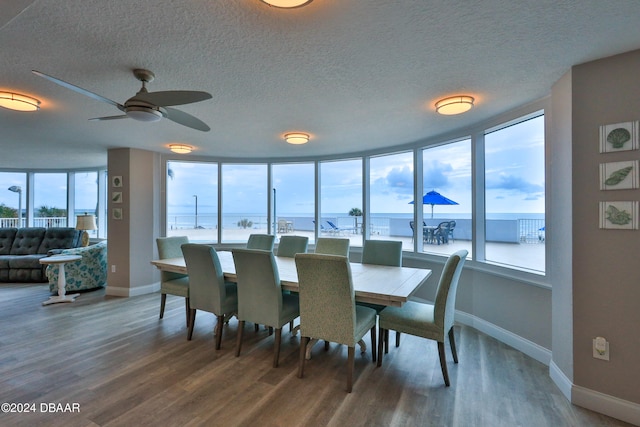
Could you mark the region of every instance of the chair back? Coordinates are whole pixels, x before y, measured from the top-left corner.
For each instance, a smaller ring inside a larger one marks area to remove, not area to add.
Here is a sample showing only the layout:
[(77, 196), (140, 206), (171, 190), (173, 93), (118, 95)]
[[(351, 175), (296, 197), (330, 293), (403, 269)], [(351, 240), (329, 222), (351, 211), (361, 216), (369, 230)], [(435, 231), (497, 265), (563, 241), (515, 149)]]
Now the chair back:
[(306, 253), (308, 245), (308, 237), (304, 236), (282, 236), (278, 245), (277, 252), (277, 256), (289, 257), (292, 258), (298, 253)]
[(300, 321), (301, 335), (352, 346), (356, 345), (355, 332), (355, 295), (352, 282), (350, 266), (347, 257), (343, 256), (322, 254), (297, 254), (295, 258), (298, 277), (300, 305)]
[(182, 251), (187, 268), (189, 279), (189, 296), (190, 308), (195, 309), (204, 310), (212, 313), (223, 314), (227, 311), (223, 304), (226, 299), (226, 293), (224, 277), (217, 253), (211, 245), (187, 243), (182, 245)]
[(255, 323), (273, 326), (279, 326), (279, 314), (282, 310), (282, 293), (279, 275), (273, 252), (261, 250), (243, 249), (233, 249), (232, 253), (236, 269), (238, 296), (238, 319)]
[(328, 238), (318, 238), (315, 247), (315, 253), (320, 254), (326, 254), (346, 256), (348, 257), (349, 254), (350, 240), (346, 238)]
[(443, 325), (445, 333), (453, 326), (455, 307), (455, 303), (459, 278), (468, 253), (468, 250), (460, 250), (450, 255), (445, 264), (437, 287), (434, 305), (434, 320), (436, 325)]
[(380, 240), (365, 240), (362, 255), (362, 264), (371, 264), (391, 266), (402, 266), (402, 241)]
[[(183, 256), (181, 245), (189, 242), (187, 236), (174, 236), (170, 237), (160, 237), (156, 239), (159, 259), (178, 258)], [(162, 271), (161, 274), (161, 281), (164, 282), (184, 277), (184, 274)]]
[(251, 234), (247, 242), (246, 249), (256, 249), (272, 251), (274, 246), (275, 239), (275, 235), (263, 234)]

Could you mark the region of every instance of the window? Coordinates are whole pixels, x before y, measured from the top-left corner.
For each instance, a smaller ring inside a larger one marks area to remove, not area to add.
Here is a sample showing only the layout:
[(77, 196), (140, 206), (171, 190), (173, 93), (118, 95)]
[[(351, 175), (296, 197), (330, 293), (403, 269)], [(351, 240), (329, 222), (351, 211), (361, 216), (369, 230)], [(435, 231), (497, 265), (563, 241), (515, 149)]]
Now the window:
[[(96, 223), (100, 229), (102, 213), (99, 211), (98, 196), (98, 171), (88, 171), (86, 172), (78, 172), (74, 173), (74, 186), (75, 190), (74, 199), (74, 214), (72, 218), (74, 222), (77, 215), (89, 214), (96, 216)], [(89, 234), (90, 238), (94, 238), (98, 237), (98, 230), (86, 230)], [(75, 223), (71, 225), (76, 226)]]
[(266, 164), (222, 164), (222, 243), (231, 243), (246, 242), (250, 234), (255, 233), (265, 234), (269, 233), (268, 214), (268, 180)]
[(203, 241), (217, 243), (218, 215), (218, 164), (214, 163), (167, 161), (166, 210), (167, 214), (166, 235), (171, 236), (184, 235), (188, 236), (190, 241)]
[(294, 164), (276, 164), (272, 166), (273, 194), (274, 218), (276, 222), (276, 235), (292, 233), (309, 237), (309, 243), (314, 243), (315, 239), (314, 227), (315, 209), (315, 168), (313, 163), (298, 163)]
[[(22, 227), (26, 226), (26, 174), (15, 172), (0, 172), (0, 227)], [(21, 211), (20, 220), (17, 212)]]
[[(370, 158), (370, 174), (369, 178), (370, 192), (370, 205), (369, 238), (386, 240), (401, 237), (412, 237), (410, 222), (413, 223), (413, 207), (412, 203), (414, 190), (413, 163), (413, 152), (396, 154), (374, 157)], [(403, 243), (403, 251), (413, 251), (413, 240), (404, 238)]]
[(33, 225), (37, 227), (67, 227), (67, 173), (34, 173), (34, 218)]
[(486, 230), (485, 257), (487, 261), (540, 272), (545, 272), (545, 208), (544, 115), (539, 116), (485, 133), (485, 224)]
[(362, 176), (362, 159), (347, 160), (326, 162), (320, 162), (320, 215), (318, 228), (321, 236), (334, 236), (349, 237), (353, 246), (362, 246), (362, 237), (358, 229), (358, 212), (362, 212), (362, 187), (363, 183)]
[(422, 236), (423, 244), (417, 247), (425, 252), (443, 255), (449, 255), (460, 249), (465, 249), (469, 251), (469, 258), (472, 253), (472, 170), (471, 139), (459, 141), (424, 149), (422, 153), (423, 165), (423, 213), (422, 224), (418, 220), (418, 225), (422, 227)]

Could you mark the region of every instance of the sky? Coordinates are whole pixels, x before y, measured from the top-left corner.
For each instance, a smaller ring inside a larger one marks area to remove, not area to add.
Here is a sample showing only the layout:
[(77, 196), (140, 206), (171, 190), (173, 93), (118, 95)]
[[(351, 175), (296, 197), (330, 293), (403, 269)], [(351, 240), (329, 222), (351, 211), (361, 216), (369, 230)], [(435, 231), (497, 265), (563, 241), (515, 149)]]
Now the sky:
[[(541, 116), (485, 135), (485, 153), (486, 207), (487, 213), (544, 213), (544, 118)], [(314, 214), (314, 163), (274, 164), (272, 168), (273, 188), (267, 186), (267, 166), (263, 164), (226, 164), (222, 165), (223, 214), (246, 213), (266, 216), (268, 196), (276, 189), (277, 214), (302, 215)], [(471, 186), (472, 175), (471, 143), (469, 139), (423, 149), (423, 192), (434, 190), (455, 201), (459, 205), (434, 206), (434, 212), (445, 214), (470, 214), (472, 210)], [(177, 162), (169, 162), (170, 173), (167, 178), (168, 213), (193, 215), (197, 201), (199, 214), (214, 213), (218, 210), (218, 163)], [(405, 213), (410, 216), (413, 211), (413, 165), (412, 152), (403, 152), (370, 158), (370, 207), (372, 213)], [(320, 162), (321, 213), (332, 214), (348, 213), (352, 208), (362, 208), (362, 158)], [(37, 173), (35, 181), (34, 205), (66, 208), (66, 173)], [(96, 172), (78, 172), (75, 177), (76, 195), (76, 209), (90, 209), (96, 205)], [(26, 203), (26, 173), (0, 172), (0, 203), (18, 208), (18, 195), (6, 189), (17, 184), (23, 188), (23, 209)], [(430, 214), (431, 206), (424, 206), (425, 217)]]

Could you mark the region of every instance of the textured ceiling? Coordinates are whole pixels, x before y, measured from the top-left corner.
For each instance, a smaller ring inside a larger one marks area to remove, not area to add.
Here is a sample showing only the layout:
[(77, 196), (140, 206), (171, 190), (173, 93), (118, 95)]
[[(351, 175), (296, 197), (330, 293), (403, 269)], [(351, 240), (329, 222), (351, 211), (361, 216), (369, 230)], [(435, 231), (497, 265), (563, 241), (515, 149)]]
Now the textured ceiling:
[[(56, 168), (105, 166), (107, 148), (132, 147), (166, 153), (169, 142), (182, 142), (196, 147), (194, 154), (231, 158), (311, 156), (341, 154), (415, 142), (462, 128), (548, 95), (552, 84), (575, 64), (640, 48), (640, 0), (441, 1), (429, 0), (315, 0), (304, 8), (289, 10), (271, 8), (257, 0), (147, 0), (143, 1), (117, 0), (3, 0), (0, 10), (0, 90), (11, 90), (40, 98), (43, 107), (36, 113), (19, 113), (0, 109), (2, 152), (0, 168)], [(96, 122), (88, 118), (121, 114), (114, 106), (83, 96), (30, 73), (34, 68), (123, 104), (141, 87), (131, 72), (134, 68), (150, 68), (156, 75), (148, 90), (205, 90), (214, 96), (208, 101), (176, 107), (205, 121), (212, 131), (199, 132), (167, 120), (144, 124), (130, 119)], [(443, 96), (463, 93), (476, 97), (476, 107), (462, 116), (438, 116), (432, 104)], [(282, 135), (292, 130), (310, 133), (311, 141), (302, 147), (284, 144)]]

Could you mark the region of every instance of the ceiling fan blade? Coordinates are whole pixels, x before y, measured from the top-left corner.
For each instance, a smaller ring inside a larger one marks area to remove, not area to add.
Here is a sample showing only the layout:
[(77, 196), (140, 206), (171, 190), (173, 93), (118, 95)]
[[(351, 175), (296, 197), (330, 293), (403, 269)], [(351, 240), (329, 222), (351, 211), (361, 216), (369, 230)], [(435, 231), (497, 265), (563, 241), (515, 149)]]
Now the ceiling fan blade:
[(167, 113), (166, 118), (175, 122), (182, 125), (198, 130), (205, 132), (209, 131), (210, 127), (206, 124), (197, 118), (189, 114), (179, 110), (167, 107), (165, 109)]
[(124, 106), (114, 101), (69, 83), (59, 79), (36, 70), (31, 70), (34, 74), (44, 78), (57, 84), (61, 86), (74, 91), (99, 101), (107, 103), (115, 106), (122, 111), (124, 111)]
[(174, 91), (164, 91), (141, 93), (136, 94), (136, 99), (140, 99), (160, 107), (181, 105), (203, 101), (212, 98), (212, 95), (206, 92), (200, 91), (189, 91), (178, 90)]
[(112, 120), (130, 118), (126, 115), (119, 115), (115, 116), (109, 116), (103, 117), (91, 118), (88, 120), (93, 121), (103, 121)]

